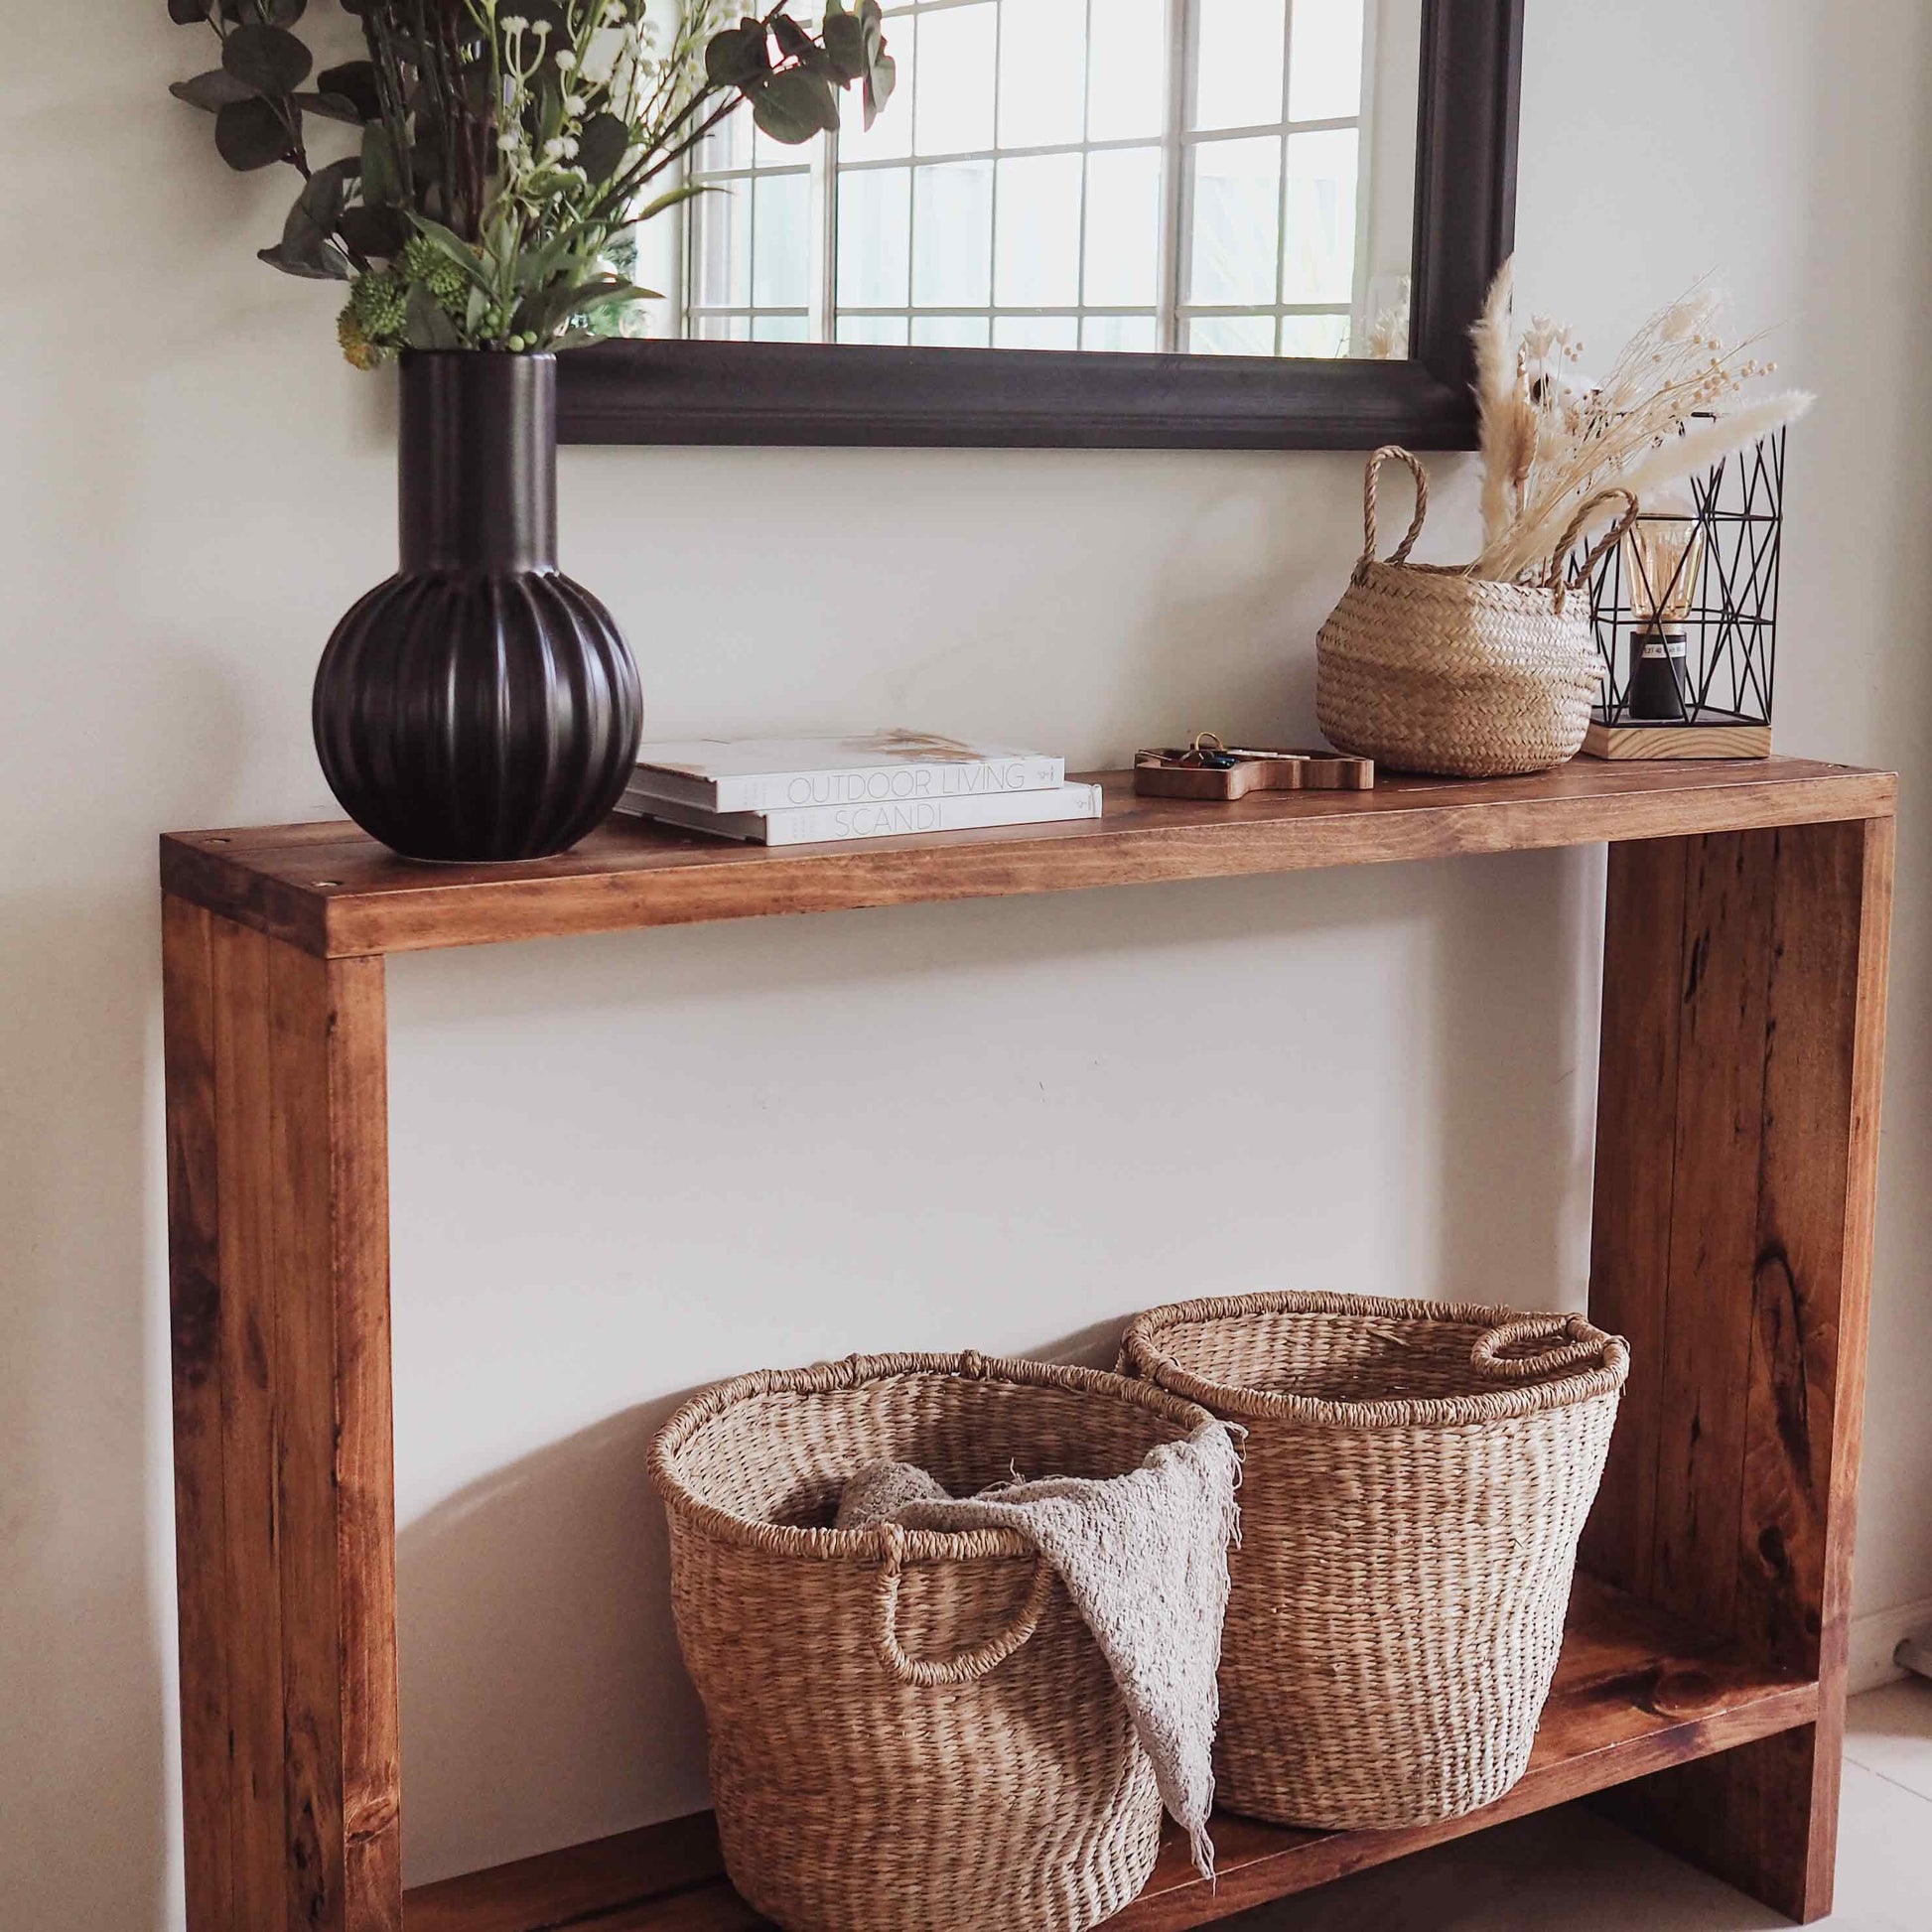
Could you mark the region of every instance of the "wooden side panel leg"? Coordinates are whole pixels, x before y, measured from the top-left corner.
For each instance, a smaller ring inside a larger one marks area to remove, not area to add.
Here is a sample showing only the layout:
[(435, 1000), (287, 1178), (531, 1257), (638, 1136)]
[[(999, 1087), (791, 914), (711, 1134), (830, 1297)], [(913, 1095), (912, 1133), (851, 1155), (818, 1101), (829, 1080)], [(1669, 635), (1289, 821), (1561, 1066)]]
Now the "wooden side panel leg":
[(169, 897), (163, 900), (165, 1072), (174, 1414), (174, 1449), (184, 1802), (185, 1879), (190, 1924), (198, 1931), (236, 1924), (228, 1821), (234, 1807), (236, 1773), (230, 1736), (225, 1646), (230, 1625), (221, 1427), (219, 1243), (214, 1105), (214, 994), (209, 915)]
[(1609, 1801), (1615, 1813), (1795, 1919), (1813, 1920), (1831, 1909), (1868, 1285), (1894, 827), (1885, 819), (1617, 846), (1611, 853), (1591, 1298), (1592, 1315), (1633, 1340), (1633, 1379), (1583, 1561), (1599, 1574), (1821, 1683), (1819, 1724), (1628, 1786)]
[(165, 1011), (187, 1890), (190, 1932), (401, 1932), (388, 1309), (385, 1001), (381, 959), (321, 960), (172, 898), (164, 899)]

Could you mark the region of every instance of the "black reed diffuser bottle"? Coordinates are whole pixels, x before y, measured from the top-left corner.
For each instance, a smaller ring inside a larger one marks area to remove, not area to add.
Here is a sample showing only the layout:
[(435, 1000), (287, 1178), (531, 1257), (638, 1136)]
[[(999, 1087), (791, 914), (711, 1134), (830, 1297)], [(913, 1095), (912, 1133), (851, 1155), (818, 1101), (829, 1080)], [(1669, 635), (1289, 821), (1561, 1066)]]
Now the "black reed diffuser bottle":
[(314, 688), (313, 729), (325, 776), (346, 812), (369, 834), (408, 858), (445, 861), (511, 861), (551, 856), (573, 847), (618, 804), (633, 764), (642, 723), (638, 677), (620, 630), (602, 603), (556, 568), (555, 358), (551, 354), (457, 350), (405, 353), (401, 359), (400, 571), (349, 610), (325, 649)]

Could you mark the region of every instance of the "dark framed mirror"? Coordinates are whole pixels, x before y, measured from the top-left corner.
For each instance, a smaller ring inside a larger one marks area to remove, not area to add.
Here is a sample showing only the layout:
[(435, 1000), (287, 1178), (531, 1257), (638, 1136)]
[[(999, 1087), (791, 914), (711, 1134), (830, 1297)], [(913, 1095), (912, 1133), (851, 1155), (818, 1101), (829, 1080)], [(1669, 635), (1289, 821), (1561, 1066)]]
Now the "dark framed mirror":
[(574, 443), (992, 447), (1363, 449), (1391, 440), (1427, 450), (1474, 442), (1469, 325), (1513, 238), (1523, 0), (888, 0), (887, 25), (901, 71), (900, 92), (873, 129), (843, 128), (806, 153), (769, 144), (742, 116), (692, 162), (707, 189), (680, 219), (640, 230), (639, 279), (667, 293), (639, 322), (650, 334), (567, 352), (560, 361), (560, 433)]

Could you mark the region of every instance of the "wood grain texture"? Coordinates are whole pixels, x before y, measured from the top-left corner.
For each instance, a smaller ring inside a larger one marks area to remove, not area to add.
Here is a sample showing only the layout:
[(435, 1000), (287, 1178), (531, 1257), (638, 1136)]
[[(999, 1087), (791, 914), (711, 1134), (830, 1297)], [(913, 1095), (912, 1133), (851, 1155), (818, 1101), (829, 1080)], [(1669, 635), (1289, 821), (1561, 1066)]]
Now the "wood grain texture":
[[(1817, 1712), (1816, 1687), (1796, 1674), (1765, 1666), (1621, 1592), (1580, 1577), (1560, 1667), (1528, 1775), (1500, 1802), (1470, 1816), (1413, 1830), (1356, 1834), (1301, 1832), (1222, 1815), (1214, 1824), (1220, 1882), (1212, 1890), (1197, 1877), (1184, 1843), (1170, 1833), (1153, 1877), (1137, 1902), (1108, 1923), (1127, 1932), (1178, 1932), (1437, 1844), (1598, 1790), (1609, 1783), (1811, 1723)], [(422, 1888), (406, 1897), (406, 1932), (547, 1932), (567, 1925), (599, 1932), (732, 1932), (762, 1925), (721, 1878), (715, 1831), (708, 1814)]]
[(229, 1621), (215, 1635), (226, 1669), (226, 1718), (232, 1773), (228, 1819), (235, 1926), (275, 1926), (284, 1920), (283, 1694), (277, 1510), (279, 1481), (275, 1403), (276, 1297), (269, 1220), (273, 1183), (269, 1163), (268, 942), (259, 934), (216, 920), (212, 930), (215, 1030), (214, 1109), (219, 1244), (217, 1291), (224, 1542), (212, 1557), (224, 1565)]
[(1609, 1574), (1766, 1658), (1820, 1681), (1817, 1723), (1618, 1793), (1608, 1809), (1791, 1916), (1807, 1921), (1830, 1911), (1863, 1392), (1893, 841), (1892, 822), (1882, 819), (1620, 848), (1611, 855), (1591, 1313), (1658, 1366), (1627, 1403), (1586, 1553)]
[(1770, 756), (1772, 737), (1769, 725), (1630, 725), (1608, 726), (1593, 722), (1587, 727), (1583, 749), (1584, 756), (1604, 759), (1640, 760), (1761, 759)]
[[(723, 1867), (713, 1816), (705, 1813), (413, 1889), (406, 1895), (406, 1932), (528, 1932), (537, 1925), (582, 1922), (604, 1926), (610, 1913), (637, 1904), (661, 1905), (679, 1893), (714, 1889)], [(761, 1923), (749, 1915), (746, 1924)]]
[(1653, 1566), (1647, 1593), (1664, 1605), (1725, 1634), (1733, 1634), (1746, 1399), (1751, 1356), (1751, 1304), (1775, 877), (1775, 833), (1719, 835), (1693, 842), (1687, 864), (1684, 940), (1680, 953), (1679, 1075), (1675, 1108), (1652, 1129), (1675, 1136), (1667, 1300), (1668, 1347), (1664, 1349)]
[(190, 1932), (395, 1932), (400, 1925), (389, 1390), (384, 975), (380, 960), (323, 961), (170, 898), (164, 920), (185, 1798)]
[[(1676, 1112), (1689, 839), (1621, 843), (1609, 850), (1601, 1010), (1602, 1071), (1598, 1086), (1592, 1225), (1591, 1312), (1611, 1333), (1651, 1337), (1665, 1331), (1677, 1143), (1671, 1127)], [(1579, 1558), (1594, 1574), (1625, 1589), (1647, 1594), (1653, 1582), (1660, 1434), (1667, 1350), (1636, 1345), (1597, 1499), (1586, 1525)]]
[(215, 1111), (215, 1034), (212, 917), (204, 910), (169, 897), (163, 901), (165, 1071), (179, 1645), (184, 1664), (180, 1685), (186, 1892), (204, 1924), (220, 1927), (234, 1923), (230, 1819), (235, 1794), (235, 1765), (229, 1746), (226, 1644), (235, 1616), (229, 1568), (223, 1475), (220, 1243)]
[[(1848, 1269), (1863, 1276), (1866, 1265), (1852, 1230), (1854, 1195), (1869, 1190), (1869, 1176), (1852, 1173), (1859, 1156), (1861, 973), (1867, 970), (1856, 915), (1863, 894), (1866, 828), (1841, 825), (1773, 836), (1778, 850), (1778, 886), (1767, 1001), (1756, 1212), (1737, 1599), (1730, 1627), (1763, 1654), (1812, 1675), (1821, 1672), (1824, 1629), (1843, 1618), (1844, 1604), (1829, 1600), (1850, 1566), (1829, 1561), (1834, 1535), (1848, 1547), (1852, 1493), (1834, 1497), (1833, 1472), (1841, 1434), (1858, 1428), (1864, 1296), (1845, 1294)], [(1859, 1324), (1848, 1359), (1840, 1329), (1847, 1313)]]
[(1226, 804), (1135, 797), (1131, 772), (1087, 774), (1106, 787), (1106, 816), (1097, 820), (793, 848), (745, 847), (619, 817), (563, 858), (494, 867), (424, 866), (395, 858), (346, 824), (175, 834), (162, 840), (162, 878), (167, 891), (311, 953), (352, 956), (724, 919), (1523, 850), (1889, 815), (1897, 789), (1892, 776), (1789, 759), (1728, 764), (1614, 764), (1586, 759), (1528, 778), (1458, 781), (1386, 775), (1364, 793), (1260, 793)]

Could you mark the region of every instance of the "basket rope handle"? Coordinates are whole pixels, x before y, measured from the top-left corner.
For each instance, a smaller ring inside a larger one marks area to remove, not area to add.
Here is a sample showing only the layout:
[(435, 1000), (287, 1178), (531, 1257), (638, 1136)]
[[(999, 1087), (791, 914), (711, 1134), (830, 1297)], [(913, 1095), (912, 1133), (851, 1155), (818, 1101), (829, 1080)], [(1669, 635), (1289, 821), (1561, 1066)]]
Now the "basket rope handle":
[[(1480, 1335), (1471, 1349), (1471, 1364), (1476, 1371), (1504, 1382), (1526, 1382), (1566, 1369), (1605, 1361), (1614, 1339), (1591, 1325), (1580, 1314), (1560, 1316), (1540, 1315), (1501, 1325)], [(1501, 1351), (1524, 1342), (1552, 1340), (1568, 1336), (1568, 1342), (1528, 1357), (1505, 1358)]]
[(1036, 1565), (1032, 1586), (1018, 1618), (1006, 1631), (944, 1659), (915, 1660), (904, 1651), (897, 1634), (897, 1621), (900, 1582), (904, 1565), (904, 1532), (898, 1524), (886, 1523), (879, 1526), (882, 1549), (874, 1642), (885, 1668), (903, 1686), (926, 1689), (967, 1684), (987, 1676), (1033, 1637), (1046, 1608), (1056, 1575), (1043, 1556)]
[[(1619, 542), (1639, 516), (1639, 502), (1635, 494), (1622, 486), (1611, 486), (1595, 493), (1581, 505), (1555, 547), (1543, 584), (1556, 592), (1560, 611), (1569, 587), (1586, 583), (1598, 562)], [(1606, 502), (1620, 498), (1626, 507), (1597, 543), (1590, 548), (1572, 573), (1565, 577), (1565, 562), (1590, 520)]]
[(1388, 561), (1399, 565), (1406, 561), (1423, 528), (1428, 508), (1428, 479), (1426, 469), (1416, 456), (1400, 446), (1385, 445), (1372, 455), (1366, 467), (1364, 492), (1364, 550), (1356, 572), (1357, 579), (1376, 560), (1379, 547), (1378, 514), (1379, 471), (1385, 462), (1392, 459), (1403, 463), (1414, 476), (1416, 486), (1416, 508), (1408, 531)]

